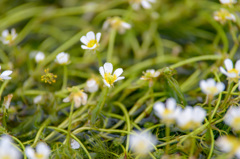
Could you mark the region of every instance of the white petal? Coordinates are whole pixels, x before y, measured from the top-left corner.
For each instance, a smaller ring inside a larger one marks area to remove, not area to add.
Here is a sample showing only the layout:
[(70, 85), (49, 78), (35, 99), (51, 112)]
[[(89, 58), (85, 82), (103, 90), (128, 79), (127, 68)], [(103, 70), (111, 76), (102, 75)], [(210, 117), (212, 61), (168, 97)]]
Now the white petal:
[(96, 45), (95, 43), (93, 47), (89, 47), (88, 49), (92, 50), (96, 48), (97, 47), (97, 43)]
[(224, 59), (224, 63), (227, 70), (228, 71), (232, 69), (233, 69), (233, 64), (231, 60), (230, 59), (226, 59), (225, 61)]
[(63, 102), (68, 103), (66, 102), (70, 102), (70, 98), (68, 97), (67, 97), (63, 99)]
[(103, 79), (103, 81), (106, 86), (110, 88), (110, 84), (107, 83), (105, 79)]
[[(107, 19), (103, 24), (103, 30), (106, 30), (109, 26), (109, 21)], [(97, 35), (96, 34), (96, 36), (97, 36)]]
[(123, 69), (121, 68), (119, 68), (115, 70), (113, 74), (114, 74), (118, 77), (123, 73)]
[(117, 78), (114, 82), (118, 82), (117, 81), (125, 79), (125, 77), (121, 76)]
[(215, 80), (213, 78), (209, 78), (208, 80), (207, 78), (207, 86), (210, 87), (214, 87), (216, 84)]
[(81, 106), (82, 102), (82, 100), (80, 96), (74, 96), (74, 104), (76, 108), (79, 108)]
[(131, 25), (129, 23), (123, 22), (121, 24), (124, 28), (129, 29), (131, 28)]
[(110, 63), (105, 63), (104, 65), (104, 69), (105, 73), (109, 73), (112, 74), (113, 69), (113, 65)]
[(97, 33), (96, 35), (96, 39), (98, 43), (99, 42), (101, 37), (101, 33)]
[(218, 88), (218, 93), (223, 91), (225, 88), (225, 87), (224, 83), (220, 82), (216, 84), (217, 90)]
[(222, 67), (220, 67), (220, 72), (226, 75), (229, 73)]
[(86, 93), (82, 93), (82, 105), (85, 105), (87, 102), (88, 95)]
[(95, 36), (94, 32), (90, 31), (91, 32), (88, 32), (86, 36), (89, 41), (91, 40), (95, 40)]
[(159, 117), (160, 117), (163, 112), (164, 112), (165, 108), (163, 103), (161, 102), (156, 102), (153, 107), (154, 109), (155, 114)]
[(104, 78), (104, 73), (105, 75), (104, 68), (101, 66), (99, 69), (99, 71), (102, 77)]
[(31, 159), (34, 159), (35, 158), (35, 154), (34, 149), (29, 146), (27, 148), (26, 146), (25, 152), (27, 157)]
[(198, 122), (202, 123), (206, 115), (206, 111), (201, 107), (200, 106), (196, 106), (195, 108), (194, 106), (192, 117), (193, 115), (193, 120), (196, 122)]
[(238, 60), (235, 65), (235, 67), (240, 73), (240, 60)]
[(205, 91), (208, 85), (207, 84), (205, 80), (201, 80), (200, 83), (200, 87), (202, 91)]
[(76, 140), (72, 139), (71, 142), (71, 148), (73, 149), (77, 149), (81, 146), (80, 145)]
[(36, 148), (36, 152), (40, 154), (44, 155), (44, 158), (48, 158), (48, 157), (50, 153), (50, 149), (48, 145), (42, 142), (41, 142), (37, 144)]
[(144, 0), (142, 1), (141, 2), (141, 3), (143, 7), (143, 8), (147, 9), (151, 8), (151, 4), (145, 0)]
[(166, 108), (170, 110), (174, 110), (176, 106), (176, 100), (173, 98), (169, 98), (168, 100), (167, 98), (166, 104)]
[(12, 74), (12, 71), (11, 70), (7, 70), (3, 72), (2, 72), (1, 76), (8, 76)]
[(2, 33), (2, 36), (5, 37), (9, 35), (9, 31), (8, 30), (4, 30)]
[(12, 78), (8, 76), (0, 76), (1, 78), (7, 80)]
[(88, 49), (90, 48), (84, 45), (81, 45), (81, 48), (84, 49)]
[(89, 41), (86, 36), (82, 36), (80, 40), (80, 41), (86, 45), (87, 45)]

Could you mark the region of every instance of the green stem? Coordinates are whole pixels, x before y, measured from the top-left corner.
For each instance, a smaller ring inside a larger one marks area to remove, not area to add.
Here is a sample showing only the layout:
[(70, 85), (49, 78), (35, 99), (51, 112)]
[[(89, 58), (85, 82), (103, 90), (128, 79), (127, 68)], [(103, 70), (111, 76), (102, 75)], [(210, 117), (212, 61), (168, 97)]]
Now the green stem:
[(99, 67), (102, 66), (103, 66), (103, 65), (100, 53), (99, 51), (96, 51), (96, 54), (98, 59)]
[(191, 143), (192, 141), (191, 146), (192, 144), (190, 152), (190, 157), (189, 155), (190, 158), (194, 156), (195, 144), (196, 146), (195, 141), (195, 139), (192, 135), (191, 139)]
[(67, 65), (64, 65), (63, 68), (63, 73), (64, 71), (63, 77), (63, 81), (62, 90), (66, 89), (67, 85), (67, 78), (68, 74)]
[(211, 99), (211, 98), (207, 100), (209, 100), (208, 103), (208, 107), (209, 111), (208, 109), (209, 115), (208, 113), (209, 117), (208, 115), (209, 119), (209, 123), (211, 124)]
[(165, 152), (168, 156), (168, 152), (170, 147), (170, 142), (169, 144), (170, 138), (170, 125), (167, 124), (166, 127), (165, 133), (166, 135), (165, 134), (166, 138), (167, 145), (166, 146)]
[(71, 130), (72, 120), (72, 116), (74, 108), (74, 101), (72, 101), (70, 110), (69, 119), (68, 131), (67, 142), (66, 142), (69, 146), (70, 148), (70, 138)]
[(233, 86), (233, 82), (231, 81), (227, 90), (228, 93), (227, 94), (224, 100), (222, 105), (221, 106), (222, 108), (225, 107), (225, 106), (227, 103), (231, 95), (231, 91)]
[(107, 62), (111, 62), (112, 60), (113, 53), (115, 40), (116, 34), (117, 33), (116, 29), (112, 29), (110, 35), (109, 43), (108, 47), (107, 58)]

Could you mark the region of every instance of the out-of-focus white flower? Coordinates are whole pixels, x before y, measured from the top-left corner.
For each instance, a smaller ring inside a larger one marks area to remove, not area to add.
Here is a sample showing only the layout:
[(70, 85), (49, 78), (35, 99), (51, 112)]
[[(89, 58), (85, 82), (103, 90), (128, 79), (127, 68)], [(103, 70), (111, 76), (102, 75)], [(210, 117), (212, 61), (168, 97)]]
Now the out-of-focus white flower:
[(222, 151), (226, 153), (231, 153), (232, 155), (236, 155), (238, 159), (239, 157), (240, 159), (240, 143), (239, 139), (235, 138), (237, 137), (229, 136), (222, 136), (218, 138), (216, 142), (216, 144), (220, 149)]
[(26, 147), (25, 151), (28, 158), (31, 159), (48, 159), (51, 152), (51, 150), (48, 145), (42, 142), (41, 142), (37, 144), (36, 149), (36, 153), (33, 148), (29, 147), (31, 146)]
[(119, 17), (111, 17), (113, 18), (109, 18), (104, 22), (103, 26), (103, 30), (104, 28), (105, 30), (109, 28), (110, 27), (114, 29), (119, 30), (117, 31), (121, 34), (124, 34), (126, 30), (130, 29), (131, 27), (132, 26), (128, 23), (127, 23), (124, 21)]
[(36, 96), (33, 100), (34, 104), (39, 104), (43, 98), (42, 95), (40, 95)]
[(140, 5), (142, 5), (143, 8), (146, 9), (150, 9), (152, 7), (151, 3), (155, 3), (157, 1), (155, 0), (129, 0), (129, 1), (131, 5), (134, 10), (139, 10), (140, 9)]
[(181, 110), (181, 108), (176, 105), (176, 102), (174, 98), (170, 98), (166, 100), (166, 104), (164, 106), (164, 103), (160, 102), (156, 102), (154, 105), (154, 111), (157, 116), (161, 119), (162, 119), (164, 123), (169, 124), (173, 124), (178, 116)]
[(200, 87), (203, 93), (204, 93), (211, 98), (216, 95), (223, 91), (225, 89), (225, 85), (221, 82), (216, 83), (214, 79), (210, 78), (206, 80), (201, 80), (200, 83)]
[(145, 74), (139, 79), (149, 81), (149, 86), (150, 88), (153, 84), (153, 82), (154, 78), (158, 77), (160, 74), (160, 72), (158, 71), (153, 70), (155, 69), (148, 69), (150, 70), (145, 70), (147, 71), (142, 73)]
[[(10, 79), (12, 78), (8, 76), (12, 74), (12, 71), (10, 70), (5, 70), (7, 71), (3, 71), (0, 75), (0, 79), (1, 81)], [(1, 67), (0, 65), (0, 69), (1, 71)]]
[(146, 132), (140, 133), (142, 132), (136, 132), (136, 134), (132, 135), (130, 135), (130, 146), (133, 151), (138, 154), (142, 155), (146, 154), (152, 150), (154, 149), (153, 144), (154, 146), (157, 142), (156, 138), (152, 135), (150, 133)]
[(124, 79), (126, 77), (120, 76), (123, 72), (123, 69), (121, 68), (116, 69), (113, 74), (112, 76), (113, 69), (113, 65), (110, 63), (105, 63), (103, 67), (101, 66), (99, 69), (99, 71), (101, 75), (103, 78), (103, 82), (104, 82), (106, 86), (110, 87), (113, 86), (113, 83), (120, 80)]
[(8, 94), (8, 95), (4, 97), (3, 107), (4, 105), (6, 109), (9, 109), (10, 104), (13, 96), (13, 94)]
[(232, 106), (233, 107), (230, 107), (225, 116), (224, 121), (225, 123), (231, 127), (236, 131), (239, 131), (240, 129), (240, 107), (236, 107)]
[(206, 116), (206, 111), (204, 109), (199, 106), (192, 107), (190, 106), (186, 106), (186, 108), (179, 113), (177, 119), (177, 123), (179, 127), (185, 130), (187, 129), (191, 129), (191, 130), (196, 128), (200, 126), (204, 120), (204, 119)]
[(3, 43), (4, 44), (9, 44), (7, 45), (14, 43), (12, 42), (16, 39), (17, 35), (16, 31), (13, 27), (13, 29), (11, 29), (11, 35), (8, 30), (4, 30), (2, 33), (2, 37), (0, 39)]
[(56, 59), (57, 63), (62, 64), (60, 65), (69, 64), (69, 57), (70, 57), (68, 53), (62, 52), (60, 53), (56, 56)]
[(80, 148), (80, 145), (76, 140), (72, 139), (71, 142), (71, 147), (72, 149), (76, 149)]
[(39, 53), (38, 51), (36, 55), (35, 56), (35, 61), (38, 63), (44, 60), (45, 58), (45, 54), (44, 53), (39, 51)]
[(237, 61), (235, 65), (235, 68), (233, 68), (233, 63), (230, 59), (226, 59), (225, 61), (224, 59), (224, 65), (225, 63), (226, 70), (222, 67), (220, 67), (220, 71), (224, 74), (231, 80), (232, 80), (237, 83), (239, 78), (240, 78), (239, 76), (240, 74), (240, 60)]
[(92, 79), (87, 80), (85, 90), (88, 92), (92, 93), (98, 91), (99, 86), (97, 81), (93, 78), (90, 78)]
[(95, 35), (94, 32), (91, 31), (87, 33), (86, 36), (82, 36), (80, 39), (80, 41), (84, 44), (86, 45), (81, 45), (82, 49), (87, 49), (92, 50), (98, 48), (100, 46), (99, 42), (101, 35), (101, 33), (97, 33), (95, 37)]
[(225, 5), (231, 5), (237, 3), (237, 0), (219, 0), (220, 2), (221, 3)]
[(2, 135), (0, 142), (0, 158), (3, 159), (20, 159), (21, 157), (21, 155), (19, 151), (12, 145), (12, 141), (10, 137), (6, 135)]
[(74, 101), (74, 104), (76, 108), (80, 107), (81, 105), (85, 105), (87, 102), (88, 95), (87, 94), (82, 91), (84, 90), (79, 90), (79, 88), (75, 87), (71, 87), (73, 88), (68, 88), (69, 91), (71, 91), (70, 95), (62, 100), (64, 101), (62, 102), (67, 102)]
[(215, 11), (213, 16), (215, 20), (221, 23), (221, 24), (225, 24), (227, 20), (230, 20), (234, 22), (236, 21), (236, 17), (227, 10), (223, 8), (222, 7), (219, 11)]

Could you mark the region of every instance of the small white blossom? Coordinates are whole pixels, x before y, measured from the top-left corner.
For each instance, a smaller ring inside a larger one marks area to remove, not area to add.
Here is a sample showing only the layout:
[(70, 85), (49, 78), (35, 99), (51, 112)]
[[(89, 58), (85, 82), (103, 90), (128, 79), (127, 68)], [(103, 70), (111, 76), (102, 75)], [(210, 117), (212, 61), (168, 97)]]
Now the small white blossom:
[(213, 16), (215, 20), (221, 23), (221, 24), (225, 24), (228, 20), (230, 20), (234, 22), (236, 21), (236, 17), (227, 10), (223, 8), (221, 8), (220, 11), (215, 11)]
[(220, 0), (220, 4), (221, 3), (225, 5), (229, 5), (237, 3), (237, 0)]
[(150, 70), (145, 70), (147, 71), (142, 73), (145, 74), (139, 79), (149, 81), (149, 87), (152, 87), (153, 86), (153, 82), (154, 78), (158, 77), (160, 74), (160, 72), (158, 71), (153, 70), (155, 69), (148, 69)]
[(56, 59), (57, 63), (62, 65), (67, 64), (69, 63), (69, 59), (70, 57), (68, 53), (63, 52), (59, 53), (56, 57)]
[(131, 5), (134, 10), (139, 10), (140, 9), (140, 5), (143, 5), (141, 6), (145, 9), (150, 9), (152, 7), (151, 3), (155, 3), (157, 1), (155, 0), (129, 0)]
[(132, 26), (128, 23), (124, 21), (119, 17), (111, 17), (113, 18), (109, 18), (104, 22), (103, 27), (104, 30), (108, 29), (110, 27), (114, 29), (119, 30), (117, 31), (121, 34), (124, 34), (126, 30), (130, 29), (131, 27)]
[(230, 107), (225, 116), (224, 121), (225, 123), (231, 127), (236, 131), (239, 131), (240, 129), (240, 107), (236, 107), (232, 106), (233, 107)]
[(225, 63), (226, 70), (222, 67), (220, 67), (220, 71), (224, 74), (230, 79), (236, 82), (237, 83), (239, 78), (240, 72), (240, 60), (237, 61), (235, 65), (235, 68), (233, 68), (233, 63), (230, 59), (226, 59), (225, 61), (224, 59), (224, 65)]
[(51, 150), (48, 145), (42, 142), (41, 142), (37, 144), (36, 149), (36, 153), (33, 148), (29, 147), (31, 146), (26, 147), (25, 151), (28, 158), (31, 159), (48, 159), (51, 152)]
[[(0, 75), (0, 79), (1, 81), (6, 80), (8, 80), (12, 78), (8, 76), (12, 74), (12, 71), (10, 70), (5, 70), (7, 71), (3, 71)], [(0, 69), (1, 71), (1, 67), (0, 65)]]
[(34, 104), (39, 104), (43, 98), (42, 95), (40, 95), (36, 96), (33, 100)]
[(110, 63), (105, 63), (103, 67), (101, 66), (99, 69), (99, 71), (101, 75), (103, 78), (103, 82), (104, 82), (106, 86), (110, 87), (113, 86), (113, 83), (120, 80), (124, 79), (126, 77), (120, 76), (123, 72), (123, 69), (121, 68), (116, 69), (113, 74), (112, 76), (113, 69), (113, 65)]
[(3, 43), (4, 44), (12, 44), (15, 39), (16, 39), (17, 35), (16, 30), (15, 29), (11, 29), (11, 35), (8, 30), (4, 30), (2, 33), (2, 37), (0, 39)]
[(186, 106), (186, 108), (180, 112), (177, 118), (177, 123), (179, 127), (185, 130), (188, 129), (194, 129), (200, 126), (204, 120), (204, 119), (206, 116), (206, 111), (202, 108), (199, 106), (192, 107), (190, 106)]
[(237, 158), (240, 158), (240, 143), (239, 139), (235, 138), (237, 137), (229, 136), (222, 136), (217, 139), (216, 144), (220, 149), (222, 151), (226, 153), (231, 153), (232, 155), (236, 155)]
[(36, 55), (35, 56), (35, 61), (38, 63), (44, 60), (45, 58), (45, 54), (44, 53), (39, 51), (39, 53), (38, 51)]
[(174, 98), (170, 98), (166, 100), (166, 104), (164, 106), (164, 103), (160, 102), (156, 102), (154, 105), (154, 111), (157, 116), (161, 119), (162, 119), (164, 123), (169, 124), (173, 124), (178, 116), (181, 110), (181, 108), (176, 105), (176, 102)]
[(149, 133), (147, 132), (142, 132), (144, 133), (139, 132), (135, 132), (137, 133), (133, 135), (130, 135), (130, 146), (131, 148), (135, 153), (143, 155), (148, 153), (149, 152), (154, 149), (153, 145), (156, 145), (157, 141), (155, 137)]
[(71, 147), (72, 149), (76, 149), (80, 148), (80, 145), (76, 140), (72, 139), (71, 142)]
[(10, 137), (6, 135), (2, 135), (1, 139), (0, 140), (0, 159), (20, 159), (21, 157), (20, 152), (12, 145), (12, 141)]
[(88, 92), (92, 93), (98, 91), (99, 86), (97, 81), (93, 78), (88, 80), (87, 79), (85, 90)]
[(206, 80), (201, 80), (200, 83), (200, 87), (203, 93), (204, 93), (211, 98), (216, 95), (223, 91), (225, 89), (225, 85), (221, 82), (216, 83), (214, 79), (210, 78)]
[(81, 105), (85, 105), (87, 102), (88, 95), (87, 94), (82, 91), (84, 90), (80, 90), (76, 87), (71, 87), (73, 88), (68, 88), (69, 91), (71, 91), (70, 95), (62, 100), (64, 101), (62, 102), (66, 102), (64, 103), (74, 101), (74, 104), (76, 108), (80, 107)]
[(99, 42), (101, 35), (101, 33), (97, 33), (95, 37), (95, 35), (94, 32), (91, 31), (87, 33), (86, 36), (82, 36), (80, 40), (83, 44), (84, 44), (86, 45), (81, 45), (82, 49), (87, 49), (91, 50), (95, 49), (99, 47)]

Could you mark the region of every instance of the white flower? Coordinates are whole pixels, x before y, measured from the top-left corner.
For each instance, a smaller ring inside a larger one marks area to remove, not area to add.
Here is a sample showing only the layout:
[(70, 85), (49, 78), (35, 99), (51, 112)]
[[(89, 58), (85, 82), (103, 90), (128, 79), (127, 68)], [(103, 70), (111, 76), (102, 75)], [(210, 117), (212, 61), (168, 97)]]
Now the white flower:
[(91, 93), (98, 91), (99, 86), (97, 82), (94, 78), (87, 80), (85, 90)]
[(33, 148), (29, 147), (31, 146), (26, 147), (25, 151), (28, 158), (31, 159), (48, 159), (51, 152), (51, 151), (48, 145), (42, 142), (41, 142), (37, 144), (36, 149), (36, 153)]
[(240, 143), (239, 139), (235, 138), (237, 137), (229, 136), (222, 136), (218, 138), (216, 142), (216, 144), (220, 149), (222, 151), (226, 153), (230, 153), (237, 156), (237, 158), (240, 158)]
[(126, 77), (120, 76), (123, 72), (123, 69), (121, 68), (116, 69), (113, 74), (112, 76), (113, 69), (113, 65), (110, 63), (105, 63), (103, 67), (101, 66), (99, 69), (99, 71), (101, 75), (103, 78), (103, 82), (104, 82), (106, 86), (110, 87), (113, 86), (113, 83), (120, 80), (124, 79)]
[(63, 64), (68, 64), (69, 62), (69, 57), (70, 57), (68, 53), (63, 52), (59, 53), (56, 57), (57, 64), (58, 63), (62, 65)]
[(88, 49), (92, 50), (98, 48), (99, 46), (99, 42), (101, 35), (101, 33), (97, 33), (96, 36), (96, 38), (94, 32), (91, 31), (87, 33), (86, 36), (82, 36), (80, 40), (81, 42), (85, 44), (86, 45), (81, 45), (82, 49)]
[(162, 119), (164, 123), (169, 124), (173, 124), (175, 121), (177, 117), (181, 110), (181, 108), (176, 105), (176, 103), (175, 99), (171, 98), (170, 98), (166, 100), (166, 104), (164, 106), (164, 103), (160, 102), (156, 102), (153, 107), (156, 115), (161, 119)]
[(236, 21), (236, 17), (227, 10), (223, 8), (221, 8), (220, 11), (215, 11), (213, 17), (214, 15), (214, 18), (215, 20), (220, 22), (221, 24), (225, 24), (227, 20), (230, 20), (234, 22)]
[(35, 61), (38, 63), (44, 60), (45, 58), (45, 54), (44, 53), (39, 51), (39, 53), (38, 51), (36, 55), (35, 56)]
[(130, 146), (133, 151), (138, 154), (146, 154), (155, 148), (152, 146), (155, 145), (157, 142), (156, 138), (152, 135), (150, 133), (146, 132), (140, 133), (142, 132), (136, 132), (136, 134), (132, 135), (130, 135)]
[(11, 35), (8, 30), (4, 30), (2, 33), (2, 37), (0, 39), (3, 43), (4, 44), (12, 44), (15, 39), (16, 39), (17, 35), (16, 30), (15, 29), (11, 29)]
[(74, 104), (76, 108), (80, 107), (81, 105), (85, 105), (87, 102), (88, 95), (87, 94), (82, 91), (84, 90), (80, 90), (76, 87), (71, 87), (73, 88), (68, 88), (69, 91), (71, 91), (70, 95), (67, 97), (63, 99), (63, 102), (67, 103), (66, 102), (74, 101)]
[(124, 21), (119, 17), (111, 17), (113, 18), (109, 18), (104, 22), (103, 27), (103, 29), (107, 30), (105, 29), (109, 28), (109, 26), (114, 29), (119, 30), (117, 31), (121, 34), (124, 34), (126, 30), (131, 28), (131, 25), (128, 23), (127, 23)]
[(194, 129), (200, 126), (204, 120), (204, 119), (206, 116), (206, 111), (202, 108), (199, 106), (192, 107), (190, 106), (186, 106), (186, 108), (180, 112), (177, 118), (177, 123), (179, 127), (185, 130), (186, 129)]
[(212, 97), (218, 94), (224, 90), (225, 89), (225, 85), (221, 82), (216, 83), (214, 79), (210, 78), (206, 80), (201, 80), (200, 83), (200, 87), (203, 93), (204, 93), (211, 98)]
[(36, 96), (33, 100), (34, 104), (39, 104), (43, 98), (42, 95), (40, 95)]
[(145, 74), (139, 79), (149, 81), (149, 87), (152, 87), (153, 86), (153, 82), (154, 78), (158, 77), (160, 74), (160, 72), (158, 71), (153, 70), (155, 69), (148, 69), (150, 70), (145, 70), (147, 71), (142, 73)]
[(225, 116), (224, 121), (225, 123), (231, 127), (236, 131), (239, 131), (240, 129), (240, 107), (236, 107), (232, 106), (233, 107), (230, 107)]
[(76, 149), (80, 148), (80, 145), (76, 140), (72, 139), (71, 142), (71, 147), (72, 149)]
[(151, 4), (151, 3), (155, 3), (157, 1), (155, 0), (130, 0), (130, 4), (131, 4), (133, 9), (135, 10), (139, 10), (140, 9), (140, 5), (142, 5), (143, 8), (146, 9), (150, 9), (152, 7)]
[[(10, 70), (5, 70), (7, 71), (3, 71), (0, 75), (0, 79), (1, 81), (10, 79), (12, 78), (8, 76), (12, 74), (12, 71)], [(0, 69), (1, 71), (1, 67), (0, 65)]]
[(235, 68), (233, 68), (233, 63), (230, 59), (226, 59), (225, 61), (224, 59), (224, 65), (225, 63), (226, 70), (222, 67), (220, 67), (220, 71), (224, 74), (230, 79), (235, 80), (233, 81), (238, 82), (239, 77), (240, 73), (240, 60), (237, 61), (235, 65)]
[(229, 5), (237, 3), (237, 0), (220, 0), (220, 4), (221, 3), (225, 5)]
[(10, 137), (6, 135), (2, 135), (0, 142), (0, 159), (21, 159), (21, 155), (19, 151), (12, 145), (12, 141)]

